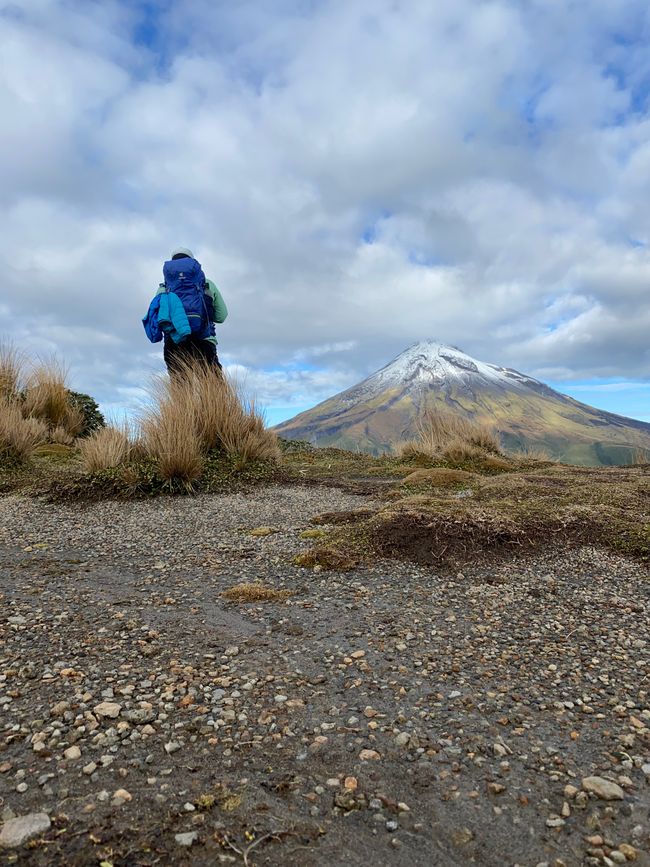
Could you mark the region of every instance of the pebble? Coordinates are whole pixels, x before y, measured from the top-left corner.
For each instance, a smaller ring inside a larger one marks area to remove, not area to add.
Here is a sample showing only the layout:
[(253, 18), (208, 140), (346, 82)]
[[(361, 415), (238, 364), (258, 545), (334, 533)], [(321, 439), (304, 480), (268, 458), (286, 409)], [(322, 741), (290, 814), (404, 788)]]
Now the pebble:
[(30, 839), (35, 836), (49, 830), (51, 823), (49, 816), (43, 812), (38, 813), (31, 813), (6, 820), (0, 832), (0, 847), (9, 848), (15, 848), (22, 845)]
[(198, 832), (194, 831), (181, 833), (175, 835), (175, 840), (178, 845), (186, 847), (191, 847), (198, 838)]
[(381, 759), (380, 753), (374, 750), (370, 749), (362, 749), (359, 754), (359, 759), (363, 761), (372, 761)]
[(121, 714), (122, 707), (119, 703), (107, 701), (95, 706), (94, 713), (98, 716), (109, 718), (116, 718)]
[(595, 794), (599, 798), (605, 800), (622, 800), (625, 794), (622, 788), (617, 784), (604, 778), (597, 776), (586, 777), (582, 781), (582, 786), (585, 791)]
[(64, 750), (64, 757), (68, 760), (78, 760), (81, 756), (81, 751), (79, 747), (74, 745)]

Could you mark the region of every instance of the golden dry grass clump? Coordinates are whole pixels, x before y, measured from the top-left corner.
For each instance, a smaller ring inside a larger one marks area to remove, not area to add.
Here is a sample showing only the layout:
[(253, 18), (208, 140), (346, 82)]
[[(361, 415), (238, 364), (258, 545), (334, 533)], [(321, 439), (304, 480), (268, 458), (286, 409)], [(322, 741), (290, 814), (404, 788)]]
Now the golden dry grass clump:
[(279, 461), (280, 452), (276, 436), (265, 428), (263, 418), (252, 401), (245, 400), (237, 386), (212, 366), (197, 362), (185, 364), (169, 379), (159, 379), (153, 389), (158, 404), (141, 416), (141, 429), (146, 450), (156, 460), (161, 477), (167, 480), (176, 479), (189, 483), (200, 477), (208, 452), (219, 451), (235, 460), (236, 466), (242, 468), (251, 461)]
[(23, 416), (40, 419), (47, 425), (50, 432), (61, 428), (73, 439), (84, 430), (84, 417), (81, 409), (72, 403), (66, 383), (66, 370), (56, 362), (48, 364), (38, 364), (31, 372), (27, 379), (23, 402)]
[(36, 448), (47, 440), (48, 434), (48, 429), (45, 423), (37, 419), (23, 417), (20, 401), (16, 399), (9, 399), (0, 397), (0, 457), (14, 461), (23, 462), (31, 458)]
[[(416, 439), (403, 445), (399, 456), (405, 459), (428, 462), (440, 462), (461, 468), (466, 465), (483, 464), (492, 456), (498, 462), (503, 460), (498, 435), (487, 425), (447, 413), (441, 413), (427, 409), (418, 420)], [(505, 467), (489, 465), (487, 471), (497, 471)]]
[(236, 585), (221, 593), (222, 596), (229, 601), (242, 603), (246, 603), (262, 601), (283, 601), (292, 596), (294, 594), (289, 590), (285, 589), (279, 590), (266, 586), (259, 582), (244, 582)]
[(17, 398), (21, 390), (24, 366), (24, 360), (22, 356), (15, 347), (10, 344), (0, 343), (0, 399), (11, 400)]
[(88, 472), (96, 472), (116, 467), (128, 461), (137, 446), (131, 437), (127, 426), (110, 425), (98, 429), (88, 437), (78, 442), (78, 447), (84, 469)]
[(83, 431), (85, 422), (83, 412), (72, 400), (66, 385), (66, 370), (55, 361), (33, 365), (31, 371), (26, 372), (27, 360), (12, 344), (0, 343), (0, 452), (4, 457), (23, 462), (29, 459), (40, 444), (50, 442), (67, 446), (73, 445), (76, 437)]

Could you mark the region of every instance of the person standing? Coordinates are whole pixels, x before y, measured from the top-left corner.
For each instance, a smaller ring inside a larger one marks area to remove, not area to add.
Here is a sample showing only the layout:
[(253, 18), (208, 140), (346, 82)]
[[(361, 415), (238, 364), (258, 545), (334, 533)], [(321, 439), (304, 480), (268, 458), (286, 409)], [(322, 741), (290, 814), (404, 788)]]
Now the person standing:
[(163, 358), (170, 374), (189, 361), (200, 360), (221, 370), (217, 352), (216, 325), (224, 322), (228, 314), (227, 307), (219, 290), (213, 281), (206, 278), (200, 264), (188, 248), (177, 248), (163, 267), (164, 281), (160, 286), (143, 321), (146, 333), (152, 342), (164, 341)]

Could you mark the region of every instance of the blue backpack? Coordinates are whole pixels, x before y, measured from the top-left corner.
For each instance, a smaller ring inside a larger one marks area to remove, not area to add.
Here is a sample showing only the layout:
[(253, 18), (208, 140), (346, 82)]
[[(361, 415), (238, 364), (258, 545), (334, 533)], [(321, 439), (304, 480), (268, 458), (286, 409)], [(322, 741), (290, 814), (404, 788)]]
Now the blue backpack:
[(172, 292), (180, 299), (188, 319), (192, 335), (201, 338), (210, 337), (214, 332), (214, 305), (211, 297), (207, 290), (206, 278), (199, 262), (195, 259), (185, 257), (166, 261), (163, 267), (164, 284), (167, 291)]

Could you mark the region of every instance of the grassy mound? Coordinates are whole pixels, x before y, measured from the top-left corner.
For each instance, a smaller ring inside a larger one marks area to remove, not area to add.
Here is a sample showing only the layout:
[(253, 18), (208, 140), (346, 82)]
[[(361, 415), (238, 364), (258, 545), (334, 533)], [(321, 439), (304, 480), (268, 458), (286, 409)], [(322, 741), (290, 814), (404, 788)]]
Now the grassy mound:
[(407, 559), (423, 565), (454, 564), (537, 549), (557, 543), (597, 544), (650, 563), (650, 476), (644, 467), (590, 469), (554, 465), (538, 467), (533, 471), (516, 471), (496, 476), (485, 475), (471, 479), (471, 487), (460, 491), (453, 485), (436, 487), (426, 495), (400, 496), (400, 486), (385, 499), (393, 500), (366, 519), (334, 529), (325, 542), (302, 555), (301, 564), (339, 569), (346, 563), (357, 563), (379, 557)]

